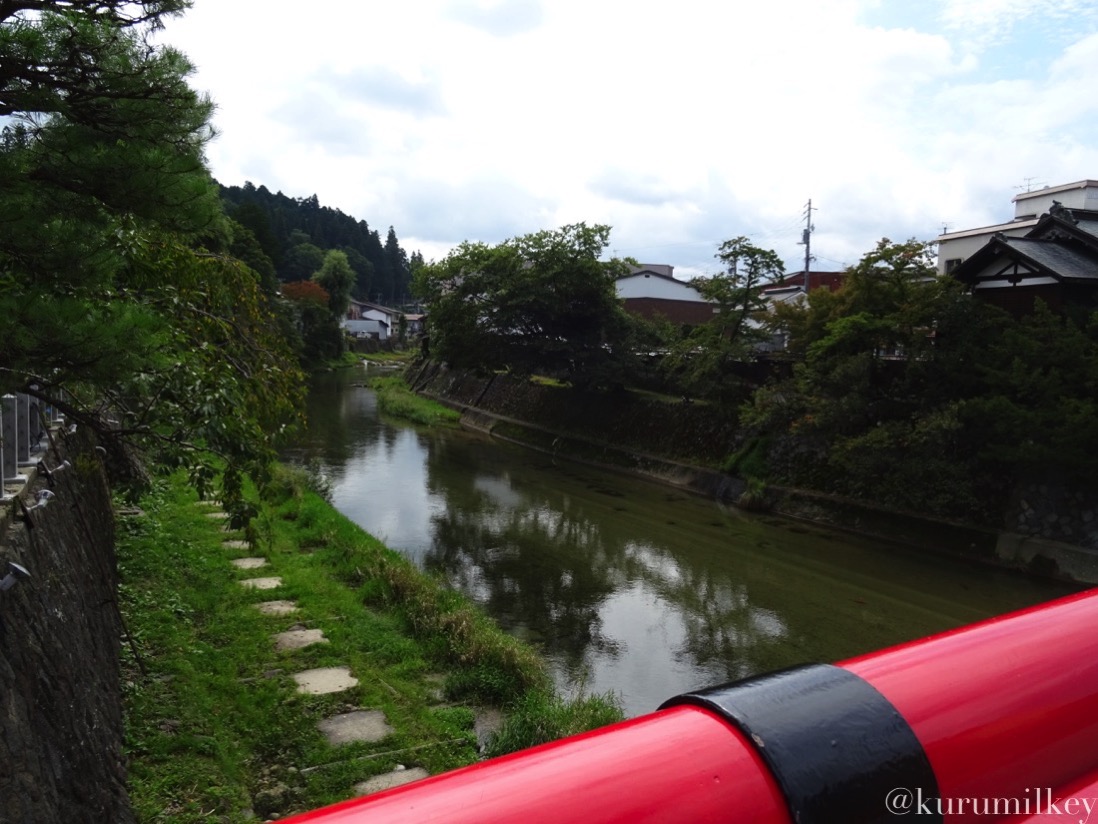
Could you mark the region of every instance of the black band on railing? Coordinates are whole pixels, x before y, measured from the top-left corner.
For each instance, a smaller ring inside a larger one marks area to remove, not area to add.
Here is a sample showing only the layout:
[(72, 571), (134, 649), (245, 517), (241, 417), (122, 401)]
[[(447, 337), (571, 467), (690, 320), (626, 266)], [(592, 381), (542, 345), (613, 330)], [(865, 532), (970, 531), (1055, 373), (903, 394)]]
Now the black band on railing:
[[(882, 694), (857, 675), (836, 666), (811, 664), (678, 696), (664, 703), (659, 709), (685, 704), (703, 707), (729, 721), (752, 743), (770, 769), (782, 791), (795, 824), (863, 824), (897, 822), (897, 814), (911, 813), (917, 822), (941, 822), (936, 778), (925, 752), (908, 723)], [(905, 794), (912, 806), (908, 809), (894, 808), (899, 793), (901, 804)], [(920, 809), (918, 799), (934, 800)]]

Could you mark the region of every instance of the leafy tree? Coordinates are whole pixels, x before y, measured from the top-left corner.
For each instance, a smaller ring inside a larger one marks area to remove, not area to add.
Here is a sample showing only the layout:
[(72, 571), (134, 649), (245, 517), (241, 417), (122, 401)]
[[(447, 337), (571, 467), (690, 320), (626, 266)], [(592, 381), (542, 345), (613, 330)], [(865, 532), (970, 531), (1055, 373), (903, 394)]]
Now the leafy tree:
[(323, 250), (308, 240), (303, 240), (288, 248), (283, 257), (283, 263), (279, 276), (286, 282), (308, 279), (323, 266), (325, 254)]
[(388, 282), (389, 290), (385, 296), (389, 301), (395, 303), (403, 298), (403, 285), (409, 282), (410, 272), (408, 257), (399, 244), (394, 228), (390, 225), (384, 247), (384, 251), (387, 264)]
[[(282, 263), (282, 247), (271, 226), (268, 214), (254, 202), (245, 202), (231, 209), (229, 213), (234, 220), (251, 231), (262, 250), (276, 268)], [(252, 185), (246, 182), (246, 187)], [(250, 190), (255, 191), (254, 185)]]
[(278, 334), (271, 305), (252, 271), (233, 258), (197, 252), (169, 237), (150, 245), (147, 254), (125, 274), (126, 289), (142, 294), (144, 304), (154, 311), (161, 328), (154, 339), (160, 349), (149, 353), (137, 370), (114, 386), (67, 386), (70, 398), (89, 392), (74, 414), (79, 418), (89, 419), (82, 409), (105, 403), (119, 422), (111, 437), (139, 437), (160, 447), (167, 458), (182, 462), (197, 451), (209, 451), (235, 460), (268, 459), (270, 440), (298, 418), (302, 397), (301, 377)]
[(964, 402), (980, 392), (977, 370), (982, 348), (1000, 320), (994, 311), (969, 297), (954, 279), (938, 277), (928, 245), (915, 241), (894, 244), (886, 239), (848, 271), (843, 287), (831, 296), (819, 289), (798, 305), (786, 305), (777, 310), (776, 319), (790, 336), (790, 350), (803, 356), (791, 380), (755, 393), (745, 420), (777, 439), (770, 466), (780, 480), (872, 499), (877, 502), (953, 515), (971, 515), (980, 509), (985, 490), (979, 478)]
[(755, 346), (769, 335), (756, 318), (766, 306), (761, 294), (762, 285), (780, 277), (783, 270), (782, 262), (775, 252), (752, 245), (746, 237), (741, 236), (724, 242), (715, 256), (725, 264), (725, 272), (711, 277), (695, 279), (692, 284), (707, 300), (713, 302), (716, 310), (711, 321), (693, 328), (674, 345), (664, 363), (664, 368), (687, 393), (729, 401), (742, 400), (747, 389), (744, 377), (744, 365), (753, 359)]
[(274, 265), (252, 231), (245, 226), (233, 220), (229, 220), (227, 226), (231, 235), (227, 247), (229, 252), (248, 266), (258, 275), (263, 290), (271, 296), (278, 290), (278, 281)]
[(351, 290), (355, 281), (355, 273), (350, 267), (346, 253), (336, 250), (332, 250), (326, 253), (323, 263), (312, 279), (320, 285), (329, 295), (329, 309), (335, 318), (341, 319), (346, 315), (350, 302)]
[(342, 251), (346, 254), (348, 262), (354, 273), (354, 283), (351, 295), (361, 300), (369, 300), (370, 290), (374, 276), (374, 265), (363, 254), (353, 247), (343, 247)]
[(311, 366), (339, 357), (343, 350), (343, 335), (336, 317), (330, 309), (331, 296), (317, 281), (294, 281), (283, 286), (282, 294), (293, 306), (293, 324), (298, 355), (303, 364)]
[(940, 367), (969, 339), (969, 333), (978, 326), (973, 306), (954, 279), (938, 277), (930, 246), (915, 240), (897, 243), (884, 239), (847, 272), (843, 287), (831, 298), (809, 301), (800, 308), (788, 306), (784, 309), (786, 319), (801, 314), (790, 330), (790, 348), (804, 353), (805, 360), (800, 372), (808, 390), (821, 400), (830, 399), (820, 407), (818, 420), (839, 430), (856, 431), (889, 418), (909, 416), (941, 396), (935, 387), (944, 388)]
[(296, 281), (282, 285), (282, 295), (295, 303), (310, 303), (325, 308), (329, 307), (330, 297), (327, 291), (316, 281)]
[(258, 465), (271, 454), (273, 436), (297, 415), (301, 384), (255, 272), (228, 255), (235, 230), (224, 218), (203, 158), (212, 104), (186, 85), (191, 66), (181, 54), (149, 39), (165, 18), (190, 6), (186, 0), (30, 2), (0, 2), (0, 113), (9, 116), (0, 148), (0, 313), (5, 319), (0, 346), (0, 390), (31, 393), (65, 410), (72, 420), (96, 430), (114, 459), (132, 442), (155, 448), (170, 462), (193, 461), (199, 481), (210, 476), (204, 456), (214, 452), (230, 459), (229, 486), (247, 465)]
[[(0, 311), (7, 317), (22, 316), (27, 306), (36, 306), (36, 322), (10, 331), (0, 351), (0, 369), (16, 384), (35, 371), (44, 356), (57, 368), (85, 372), (92, 367), (106, 376), (130, 361), (125, 330), (113, 328), (105, 314), (116, 312), (132, 324), (146, 311), (138, 306), (103, 306), (120, 272), (144, 253), (149, 230), (173, 231), (194, 237), (218, 220), (217, 203), (201, 160), (211, 105), (187, 88), (184, 78), (191, 68), (177, 52), (149, 48), (147, 34), (160, 19), (162, 6), (182, 8), (182, 4), (129, 5), (104, 3), (50, 4), (7, 4), (0, 6), (0, 111), (11, 116), (0, 151), (0, 220), (6, 228), (0, 236)], [(100, 316), (89, 316), (83, 311), (89, 302), (97, 303)], [(73, 351), (64, 341), (96, 342)]]
[(979, 450), (980, 458), (999, 471), (1019, 472), (1066, 471), (1085, 481), (1092, 482), (1098, 470), (1098, 316), (1092, 315), (1082, 324), (1054, 313), (1039, 300), (1032, 314), (1015, 321), (1004, 319), (987, 339), (976, 370), (981, 390), (967, 398), (963, 411), (973, 447)]
[(620, 260), (604, 262), (599, 259), (608, 242), (610, 227), (580, 223), (511, 239), (495, 246), (465, 241), (443, 260), (418, 269), (414, 284), (415, 294), (427, 304), (431, 352), (457, 367), (486, 371), (505, 369), (522, 376), (536, 372), (563, 377), (581, 386), (610, 385), (621, 381), (631, 353), (625, 342), (632, 325), (616, 299), (614, 279), (626, 269)]

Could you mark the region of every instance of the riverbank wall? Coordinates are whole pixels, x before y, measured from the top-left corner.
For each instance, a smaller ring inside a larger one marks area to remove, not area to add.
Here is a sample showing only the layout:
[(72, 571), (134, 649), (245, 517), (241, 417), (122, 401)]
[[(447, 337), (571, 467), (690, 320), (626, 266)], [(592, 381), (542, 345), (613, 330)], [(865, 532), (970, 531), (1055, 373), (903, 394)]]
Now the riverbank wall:
[[(31, 465), (21, 467), (25, 481), (8, 495), (0, 513), (0, 581), (11, 572), (10, 587), (0, 591), (0, 820), (11, 824), (132, 822), (123, 751), (122, 691), (119, 658), (123, 628), (116, 598), (118, 580), (114, 546), (114, 517), (108, 482), (91, 434), (57, 429), (52, 436), (55, 446), (40, 455), (49, 467), (69, 463), (48, 476)], [(45, 506), (26, 513), (19, 499), (31, 505), (42, 490), (53, 494)], [(26, 577), (12, 567), (12, 562), (30, 574)]]
[[(743, 443), (735, 424), (712, 407), (629, 393), (583, 393), (497, 374), (485, 377), (451, 369), (430, 360), (413, 366), (406, 377), (414, 390), (462, 412), (462, 425), (506, 441), (584, 463), (645, 478), (733, 504), (746, 500), (747, 480), (715, 468)], [(1098, 501), (1092, 514), (1086, 493), (1066, 491), (1062, 486), (1031, 483), (1014, 495), (1003, 524), (1020, 524), (1020, 529), (999, 529), (875, 506), (869, 503), (807, 490), (770, 485), (763, 496), (753, 495), (752, 507), (892, 542), (1062, 580), (1098, 585)], [(1085, 500), (1079, 506), (1065, 507), (1065, 502), (1076, 501), (1081, 494)]]

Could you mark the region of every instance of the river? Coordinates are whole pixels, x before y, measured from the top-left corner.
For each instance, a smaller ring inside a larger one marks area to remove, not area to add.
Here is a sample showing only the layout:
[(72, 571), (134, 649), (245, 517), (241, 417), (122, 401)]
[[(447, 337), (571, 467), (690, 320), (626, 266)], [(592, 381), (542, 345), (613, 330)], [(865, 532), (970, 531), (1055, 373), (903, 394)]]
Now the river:
[(568, 462), (462, 430), (421, 429), (379, 417), (373, 392), (360, 386), (362, 370), (343, 370), (317, 380), (310, 397), (310, 427), (287, 457), (295, 462), (317, 461), (332, 484), (334, 505), (348, 517), (426, 570), (435, 571), (476, 601), (509, 632), (536, 645), (548, 661), (561, 691), (616, 692), (629, 717), (653, 711), (662, 701), (685, 691), (799, 663), (836, 661), (1066, 594), (1077, 588), (797, 522), (753, 514), (669, 488)]

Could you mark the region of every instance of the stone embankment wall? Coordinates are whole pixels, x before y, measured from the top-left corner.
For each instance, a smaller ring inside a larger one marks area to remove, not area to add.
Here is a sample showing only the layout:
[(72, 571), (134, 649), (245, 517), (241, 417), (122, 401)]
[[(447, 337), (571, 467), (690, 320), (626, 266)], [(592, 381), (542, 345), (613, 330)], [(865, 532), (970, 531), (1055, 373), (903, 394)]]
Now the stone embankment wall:
[(727, 417), (716, 414), (711, 406), (699, 403), (674, 402), (627, 393), (584, 393), (556, 390), (501, 374), (485, 378), (446, 369), (435, 362), (427, 362), (407, 377), (415, 389), (458, 407), (470, 407), (559, 432), (574, 433), (593, 443), (608, 444), (644, 455), (662, 456), (674, 460), (709, 465), (720, 464), (728, 455), (714, 453), (714, 444), (733, 445), (729, 451), (734, 451), (739, 438), (738, 430)]
[(0, 580), (11, 570), (10, 561), (22, 565), (31, 574), (0, 594), (0, 821), (10, 824), (42, 824), (46, 822), (127, 824), (133, 820), (126, 788), (119, 658), (122, 624), (116, 600), (117, 576), (114, 552), (114, 517), (107, 480), (90, 434), (54, 434), (61, 455), (51, 449), (43, 458), (51, 468), (66, 458), (71, 464), (52, 476), (52, 489), (44, 474), (29, 470), (28, 483), (18, 496), (32, 506), (36, 491), (50, 488), (54, 495), (47, 505), (24, 516), (19, 506), (5, 503), (0, 521)]
[(1031, 480), (1019, 486), (1009, 512), (1007, 526), (1020, 534), (1073, 543), (1092, 550), (1098, 550), (1098, 490), (1079, 488), (1060, 479), (1047, 478), (1040, 480)]
[[(636, 474), (722, 500), (737, 502), (747, 486), (743, 480), (711, 468), (741, 446), (741, 435), (730, 421), (705, 404), (674, 403), (626, 394), (591, 395), (554, 389), (503, 375), (480, 377), (425, 361), (412, 370), (407, 379), (417, 391), (463, 410), (463, 425), (489, 432), (495, 437), (562, 456)], [(868, 503), (805, 490), (770, 487), (766, 495), (768, 508), (777, 513), (924, 549), (1019, 569), (1044, 576), (1098, 584), (1098, 497), (1052, 482), (1022, 486), (1008, 508), (1000, 528), (944, 520), (915, 513), (881, 509)]]

